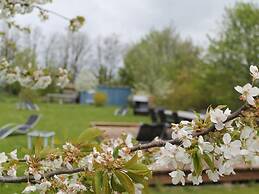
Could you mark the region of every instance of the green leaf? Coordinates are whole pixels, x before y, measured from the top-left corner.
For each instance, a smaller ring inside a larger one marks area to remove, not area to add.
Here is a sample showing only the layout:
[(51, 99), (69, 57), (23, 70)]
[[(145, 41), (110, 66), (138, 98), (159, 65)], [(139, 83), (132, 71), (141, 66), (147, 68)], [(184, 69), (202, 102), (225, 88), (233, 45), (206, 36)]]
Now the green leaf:
[(126, 162), (124, 166), (126, 168), (129, 168), (133, 165), (137, 163), (138, 159), (138, 154), (136, 154), (128, 161), (127, 160), (127, 164)]
[(113, 152), (113, 156), (115, 159), (118, 158), (119, 154), (119, 149), (121, 149), (117, 146), (118, 147), (114, 148)]
[(196, 150), (192, 155), (193, 163), (194, 165), (195, 175), (198, 176), (201, 174), (202, 170), (201, 155), (199, 151), (200, 150)]
[(148, 181), (144, 178), (146, 176), (136, 174), (132, 172), (127, 171), (129, 172), (125, 173), (136, 183), (139, 183), (144, 184), (144, 183)]
[(98, 194), (103, 194), (102, 191), (103, 176), (103, 172), (101, 171), (97, 171), (94, 177), (94, 183), (95, 193)]
[(94, 128), (89, 128), (85, 130), (79, 135), (78, 140), (79, 141), (85, 142), (86, 141), (94, 141), (97, 137), (101, 136), (103, 132), (101, 130)]
[(133, 182), (130, 178), (126, 173), (122, 171), (117, 170), (113, 172), (116, 174), (114, 175), (116, 175), (120, 182), (128, 193), (131, 194), (135, 194), (135, 187)]
[(111, 185), (113, 190), (119, 192), (125, 192), (126, 191), (124, 187), (122, 185), (119, 180), (114, 173), (113, 175), (112, 173), (111, 181)]
[(106, 194), (111, 194), (111, 189), (108, 173), (106, 172), (104, 172), (103, 177), (103, 193)]
[(208, 154), (204, 153), (203, 156), (204, 161), (205, 161), (212, 171), (216, 170), (215, 169), (215, 166), (213, 161)]
[(127, 168), (126, 168), (128, 172), (131, 172), (138, 175), (144, 176), (151, 177), (151, 172), (147, 167), (147, 166), (141, 163), (136, 163), (134, 164), (133, 164)]

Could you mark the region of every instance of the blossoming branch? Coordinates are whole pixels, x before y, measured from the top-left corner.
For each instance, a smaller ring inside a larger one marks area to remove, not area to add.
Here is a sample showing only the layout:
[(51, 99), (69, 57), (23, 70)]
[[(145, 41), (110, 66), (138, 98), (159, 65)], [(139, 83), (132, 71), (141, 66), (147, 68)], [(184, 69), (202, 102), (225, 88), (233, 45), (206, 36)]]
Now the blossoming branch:
[[(17, 156), (17, 149), (9, 153), (0, 152), (0, 182), (7, 183), (12, 183), (27, 182), (28, 184), (22, 193), (29, 193), (37, 191), (42, 193), (46, 193), (52, 191), (60, 194), (71, 193), (76, 193), (84, 191), (91, 193), (106, 193), (127, 192), (131, 194), (144, 192), (151, 177), (151, 172), (162, 167), (167, 167), (173, 170), (169, 174), (172, 178), (172, 183), (185, 185), (186, 179), (197, 185), (203, 182), (202, 173), (206, 173), (210, 180), (216, 182), (223, 176), (234, 174), (236, 165), (247, 165), (251, 167), (259, 165), (259, 139), (257, 134), (258, 128), (258, 101), (259, 89), (254, 85), (258, 79), (258, 67), (251, 65), (250, 70), (252, 78), (252, 84), (246, 84), (244, 87), (238, 86), (234, 88), (241, 94), (240, 100), (244, 101), (244, 105), (237, 110), (233, 112), (225, 106), (219, 106), (215, 108), (209, 107), (204, 120), (200, 119), (199, 116), (191, 122), (183, 121), (178, 124), (172, 124), (172, 139), (167, 141), (157, 139), (147, 144), (138, 144), (130, 134), (117, 139), (110, 139), (94, 143), (85, 136), (82, 141), (75, 143), (67, 143), (60, 148), (48, 152), (43, 156), (39, 153), (24, 156), (24, 160), (19, 160)], [(20, 83), (36, 89), (46, 87), (46, 76), (43, 70), (39, 73), (28, 73), (30, 80), (34, 80), (32, 85), (28, 82), (19, 81), (23, 76), (20, 70), (9, 70), (7, 65), (2, 65), (1, 76), (10, 83), (14, 80), (18, 80)], [(26, 170), (21, 175), (17, 175), (21, 172), (18, 167)], [(65, 70), (59, 70), (61, 75), (66, 75)], [(186, 174), (186, 170), (191, 172)]]

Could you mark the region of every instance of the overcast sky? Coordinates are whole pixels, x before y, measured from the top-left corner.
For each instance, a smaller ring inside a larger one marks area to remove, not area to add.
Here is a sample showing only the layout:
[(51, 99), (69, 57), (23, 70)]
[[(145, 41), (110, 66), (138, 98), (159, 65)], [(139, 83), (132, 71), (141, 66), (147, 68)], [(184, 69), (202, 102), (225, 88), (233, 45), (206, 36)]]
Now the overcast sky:
[[(71, 18), (77, 15), (81, 15), (85, 17), (87, 22), (82, 31), (86, 31), (90, 37), (105, 36), (114, 33), (118, 34), (122, 40), (128, 42), (137, 40), (144, 36), (150, 29), (161, 29), (166, 26), (172, 24), (176, 27), (177, 31), (184, 37), (191, 37), (195, 43), (202, 45), (208, 44), (206, 35), (208, 34), (213, 35), (215, 32), (223, 16), (225, 6), (232, 6), (238, 1), (234, 0), (53, 0), (54, 2), (44, 7)], [(55, 16), (51, 16), (51, 18), (48, 22), (41, 23), (34, 13), (27, 16), (21, 16), (17, 18), (19, 23), (35, 26), (40, 26), (43, 28), (43, 32), (47, 35), (54, 32), (63, 32), (67, 26), (67, 22)], [(250, 0), (250, 2), (254, 2), (257, 0)]]

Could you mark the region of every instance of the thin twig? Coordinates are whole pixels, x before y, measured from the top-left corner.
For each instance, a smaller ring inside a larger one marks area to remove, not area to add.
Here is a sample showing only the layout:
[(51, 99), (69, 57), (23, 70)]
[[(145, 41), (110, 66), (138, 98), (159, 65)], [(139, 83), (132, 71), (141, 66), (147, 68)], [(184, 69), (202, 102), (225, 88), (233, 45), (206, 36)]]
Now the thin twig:
[(44, 8), (38, 5), (33, 5), (33, 7), (39, 9), (41, 11), (49, 13), (61, 18), (65, 20), (70, 21), (71, 19), (54, 11)]

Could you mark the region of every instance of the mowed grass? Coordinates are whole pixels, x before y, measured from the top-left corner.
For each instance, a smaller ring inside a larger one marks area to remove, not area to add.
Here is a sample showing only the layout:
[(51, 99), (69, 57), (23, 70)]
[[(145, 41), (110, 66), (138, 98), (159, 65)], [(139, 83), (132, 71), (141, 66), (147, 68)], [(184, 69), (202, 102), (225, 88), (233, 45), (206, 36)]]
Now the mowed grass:
[[(16, 110), (16, 99), (10, 98), (0, 98), (0, 126), (1, 126), (7, 123), (23, 123), (29, 115), (34, 113), (42, 115), (42, 118), (35, 128), (36, 129), (48, 131), (56, 131), (56, 143), (61, 143), (78, 137), (82, 132), (90, 127), (90, 122), (97, 121), (104, 121), (133, 122), (139, 122), (143, 123), (150, 122), (149, 117), (138, 116), (134, 116), (131, 110), (128, 115), (124, 117), (118, 116), (114, 116), (114, 111), (117, 107), (99, 107), (83, 105), (76, 105), (66, 104), (62, 105), (56, 104), (39, 104), (40, 108), (39, 112), (20, 110)], [(236, 185), (226, 186), (222, 185), (206, 186), (192, 187), (194, 186), (178, 187), (159, 187), (150, 189), (150, 194), (222, 194), (241, 194), (245, 193), (250, 194), (259, 194), (259, 184), (250, 184), (248, 185)], [(0, 140), (0, 152), (4, 151), (9, 152), (17, 148), (19, 152), (25, 153), (25, 149), (27, 146), (27, 140), (25, 135), (21, 136), (11, 136), (3, 140)], [(0, 184), (0, 194), (8, 194), (21, 193), (26, 184)]]
[[(60, 143), (74, 139), (79, 136), (82, 132), (90, 127), (90, 123), (94, 121), (119, 122), (134, 122), (143, 123), (150, 122), (149, 117), (141, 116), (134, 116), (131, 111), (125, 116), (114, 116), (114, 112), (117, 107), (98, 107), (85, 105), (65, 104), (62, 105), (58, 104), (39, 104), (40, 110), (35, 112), (26, 110), (17, 110), (15, 101), (11, 100), (13, 101), (0, 102), (0, 127), (8, 123), (15, 123), (19, 124), (25, 122), (29, 115), (34, 114), (39, 114), (42, 116), (39, 122), (34, 129), (48, 131), (55, 131), (56, 134), (55, 139), (57, 143)], [(27, 140), (25, 135), (20, 135), (18, 136), (11, 136), (0, 141), (0, 147), (1, 151), (9, 152), (17, 147), (18, 150), (27, 147)]]

